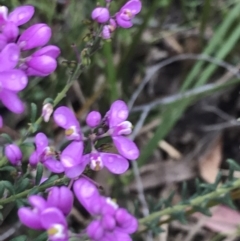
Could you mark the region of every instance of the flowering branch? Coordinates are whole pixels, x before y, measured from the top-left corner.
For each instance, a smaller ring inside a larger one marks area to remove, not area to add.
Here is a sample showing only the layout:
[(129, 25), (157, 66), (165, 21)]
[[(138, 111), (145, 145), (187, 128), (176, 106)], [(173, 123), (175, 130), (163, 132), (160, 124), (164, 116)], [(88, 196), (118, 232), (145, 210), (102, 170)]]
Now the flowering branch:
[[(211, 202), (219, 198), (224, 198), (226, 194), (230, 193), (231, 191), (240, 187), (240, 182), (239, 178), (229, 185), (224, 185), (221, 187), (219, 187), (215, 190), (207, 194), (198, 196), (195, 198), (191, 199), (185, 204), (181, 204), (166, 208), (160, 211), (155, 212), (146, 217), (143, 218), (139, 220), (139, 224), (141, 224), (141, 225), (139, 229), (140, 232), (144, 232), (147, 228), (146, 229), (146, 225), (157, 219), (160, 220), (161, 216), (170, 216), (177, 213), (182, 212), (185, 214), (190, 214), (199, 211), (201, 211), (197, 208), (203, 204), (205, 204), (207, 208), (208, 207), (216, 205), (216, 201), (215, 203)], [(160, 225), (169, 222), (172, 218), (169, 218), (159, 221), (159, 226)], [(237, 199), (239, 195), (237, 195), (233, 198)]]
[(45, 191), (48, 188), (52, 187), (56, 185), (60, 185), (65, 183), (69, 181), (69, 178), (65, 177), (63, 177), (51, 182), (49, 182), (38, 187), (34, 186), (33, 188), (29, 189), (26, 190), (22, 192), (15, 195), (11, 195), (10, 197), (4, 199), (0, 199), (0, 206), (5, 205), (5, 204), (13, 202), (21, 198), (25, 198), (26, 197), (35, 189), (39, 192)]

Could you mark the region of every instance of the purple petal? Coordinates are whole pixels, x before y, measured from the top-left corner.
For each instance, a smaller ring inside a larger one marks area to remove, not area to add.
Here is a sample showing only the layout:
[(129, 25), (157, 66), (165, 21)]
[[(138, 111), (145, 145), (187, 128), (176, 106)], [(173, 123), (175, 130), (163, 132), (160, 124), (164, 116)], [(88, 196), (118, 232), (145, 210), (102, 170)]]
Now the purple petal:
[(16, 8), (9, 14), (8, 19), (10, 21), (14, 23), (18, 26), (22, 25), (29, 21), (32, 17), (34, 13), (34, 7), (29, 5), (24, 5), (26, 6), (21, 6)]
[(16, 93), (13, 92), (8, 90), (2, 90), (2, 92), (0, 94), (0, 98), (5, 106), (11, 111), (18, 114), (22, 113), (24, 111), (24, 107), (23, 103), (19, 98)]
[(73, 195), (69, 188), (68, 188), (64, 186), (60, 187), (52, 187), (48, 195), (47, 202), (50, 207), (55, 207), (59, 209), (66, 215), (68, 215), (70, 212), (72, 208), (73, 204)]
[(137, 0), (131, 0), (129, 1), (122, 7), (120, 11), (129, 10), (135, 15), (139, 13), (141, 10), (142, 6), (141, 1)]
[(120, 230), (116, 229), (116, 230), (113, 231), (115, 232), (109, 233), (109, 238), (111, 237), (110, 241), (111, 240), (115, 240), (117, 236), (117, 240), (126, 241), (132, 241), (132, 239), (129, 235), (125, 233)]
[(120, 230), (123, 232), (131, 234), (132, 233), (136, 232), (138, 227), (138, 223), (136, 218), (130, 214), (124, 209), (122, 208), (120, 208), (116, 211), (115, 216), (116, 220)]
[(5, 36), (2, 34), (0, 34), (0, 52), (7, 44), (7, 40), (6, 36)]
[(96, 7), (98, 8), (95, 8), (92, 12), (91, 16), (93, 20), (97, 21), (99, 23), (104, 23), (108, 21), (110, 17), (110, 14), (108, 8), (100, 7)]
[(38, 210), (41, 211), (43, 211), (47, 206), (46, 200), (41, 196), (37, 195), (33, 195), (29, 197), (28, 200), (30, 204)]
[(115, 145), (119, 153), (120, 154), (124, 157), (130, 160), (136, 160), (139, 156), (139, 150), (135, 143), (131, 140), (125, 137), (121, 136), (113, 136), (112, 138)]
[(116, 16), (116, 21), (119, 26), (123, 28), (130, 28), (134, 25), (133, 24), (130, 20), (125, 20), (119, 15)]
[(43, 56), (30, 57), (30, 58), (27, 62), (26, 60), (26, 65), (33, 71), (31, 72), (28, 70), (27, 72), (29, 76), (32, 75), (36, 75), (37, 72), (37, 76), (47, 76), (54, 72), (57, 66), (57, 63), (55, 59), (46, 55), (41, 55)]
[(0, 128), (4, 127), (3, 126), (3, 119), (1, 115), (0, 116)]
[(72, 110), (71, 111), (68, 107), (62, 106), (58, 108), (57, 108), (54, 113), (53, 118), (54, 116), (54, 121), (55, 121), (57, 125), (65, 129), (67, 129), (71, 127), (72, 126), (76, 126), (80, 128), (79, 124), (75, 116), (75, 115)]
[(4, 26), (2, 30), (2, 32), (6, 37), (9, 43), (10, 42), (15, 42), (15, 41), (17, 38), (19, 33), (19, 29), (18, 28), (15, 24), (11, 22), (7, 22)]
[(12, 43), (9, 44), (5, 46), (5, 47), (0, 54), (0, 72), (10, 70), (14, 68), (17, 64), (19, 60), (20, 53), (20, 49), (19, 48), (16, 44)]
[(45, 167), (49, 170), (54, 173), (60, 173), (64, 172), (64, 168), (62, 164), (60, 164), (62, 163), (56, 160), (51, 158), (50, 158), (48, 159), (43, 163)]
[(28, 208), (24, 207), (23, 207), (18, 210), (18, 216), (21, 222), (22, 223), (28, 227), (34, 229), (39, 229), (39, 230), (43, 229), (43, 228), (40, 221), (40, 215), (37, 213)]
[(31, 166), (36, 166), (39, 161), (39, 157), (36, 151), (35, 151), (30, 155), (29, 162)]
[[(76, 181), (75, 182), (73, 186), (73, 189), (76, 196), (79, 201), (89, 213), (94, 214), (96, 214), (96, 210), (99, 208), (96, 209), (96, 206), (101, 203), (101, 201), (100, 203), (101, 197), (96, 186), (85, 178), (81, 177)], [(93, 203), (97, 205), (95, 206), (93, 204)]]
[(91, 238), (89, 239), (96, 240), (101, 240), (102, 236), (104, 235), (104, 231), (99, 220), (95, 220), (93, 221), (88, 225), (87, 230), (86, 229), (88, 236)]
[(68, 145), (63, 151), (60, 158), (62, 163), (64, 167), (69, 168), (76, 166), (79, 164), (80, 164), (82, 156), (83, 150), (83, 142), (81, 141), (74, 141)]
[(125, 172), (126, 172), (129, 167), (129, 163), (126, 159), (121, 156), (117, 154), (110, 153), (106, 153), (100, 152), (100, 154), (102, 158), (104, 164), (109, 170), (110, 171), (115, 174), (121, 174)]
[(48, 208), (46, 209), (41, 213), (40, 220), (41, 223), (44, 228), (47, 229), (51, 228), (54, 224), (61, 224), (65, 226), (66, 227), (67, 225), (66, 220), (64, 216), (60, 210), (56, 208), (52, 207), (53, 208)]
[(107, 115), (108, 115), (109, 125), (111, 127), (115, 126), (124, 121), (127, 119), (129, 113), (128, 108), (125, 102), (121, 100), (116, 100), (118, 101), (113, 102)]
[(32, 26), (25, 30), (19, 38), (17, 43), (23, 51), (24, 50), (29, 50), (38, 47), (44, 46), (49, 40), (51, 36), (51, 29), (48, 25), (41, 23), (33, 25)]
[(1, 6), (0, 9), (0, 25), (4, 24), (7, 20), (8, 18), (8, 8), (4, 6)]
[(33, 57), (45, 55), (53, 58), (56, 59), (60, 54), (61, 53), (59, 48), (57, 46), (51, 45), (47, 45), (49, 46), (46, 46), (38, 50), (32, 54)]
[(37, 153), (39, 156), (43, 153), (44, 149), (48, 146), (48, 140), (47, 136), (43, 133), (39, 132), (41, 133), (38, 133), (35, 137), (35, 141)]
[(27, 76), (25, 74), (22, 70), (15, 69), (7, 71), (1, 72), (0, 73), (0, 83), (4, 89), (5, 89), (17, 92), (22, 90), (27, 86), (28, 80)]

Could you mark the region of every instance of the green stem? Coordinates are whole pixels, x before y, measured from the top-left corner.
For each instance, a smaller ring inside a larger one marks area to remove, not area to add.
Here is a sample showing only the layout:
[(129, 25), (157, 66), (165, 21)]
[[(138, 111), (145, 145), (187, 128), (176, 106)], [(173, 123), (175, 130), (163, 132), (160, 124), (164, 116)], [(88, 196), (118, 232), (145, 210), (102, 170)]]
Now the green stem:
[[(194, 212), (194, 207), (199, 206), (207, 200), (213, 200), (221, 196), (226, 194), (235, 189), (240, 187), (240, 178), (232, 183), (231, 187), (221, 187), (212, 192), (205, 195), (199, 196), (191, 200), (190, 199), (188, 204), (182, 204), (176, 205), (172, 207), (169, 207), (160, 211), (155, 212), (146, 217), (143, 218), (139, 220), (139, 224), (145, 225), (150, 222), (154, 221), (156, 219), (166, 215), (170, 216), (175, 213), (184, 211), (185, 212)], [(161, 223), (166, 223), (166, 219), (165, 221), (161, 221)]]
[(104, 54), (106, 58), (107, 61), (105, 69), (106, 72), (107, 82), (109, 84), (110, 92), (110, 103), (114, 101), (118, 98), (117, 81), (116, 76), (116, 72), (113, 60), (112, 47), (111, 42), (105, 42), (103, 48)]
[[(0, 206), (9, 203), (16, 201), (18, 199), (22, 198), (27, 197), (30, 192), (37, 187), (33, 187), (34, 188), (29, 189), (15, 195), (13, 195), (9, 197), (4, 199), (0, 199)], [(46, 189), (56, 185), (60, 185), (65, 183), (65, 182), (69, 181), (69, 178), (65, 177), (58, 179), (52, 182), (45, 184), (42, 185), (38, 187), (37, 188), (38, 192), (40, 192), (46, 190)]]

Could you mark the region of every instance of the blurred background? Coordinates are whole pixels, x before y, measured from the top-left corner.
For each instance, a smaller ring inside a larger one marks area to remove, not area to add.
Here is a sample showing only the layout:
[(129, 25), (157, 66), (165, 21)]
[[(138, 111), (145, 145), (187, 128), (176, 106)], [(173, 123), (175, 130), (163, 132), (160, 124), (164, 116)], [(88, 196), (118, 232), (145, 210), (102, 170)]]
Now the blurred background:
[[(80, 121), (82, 128), (86, 131), (84, 119), (90, 110), (98, 110), (104, 115), (113, 100), (122, 99), (128, 103), (131, 110), (130, 119), (135, 127), (134, 138), (141, 151), (141, 155), (136, 165), (125, 174), (117, 177), (104, 170), (98, 173), (90, 173), (91, 177), (103, 186), (104, 193), (117, 199), (118, 203), (127, 208), (139, 218), (144, 216), (144, 209), (139, 196), (139, 190), (145, 196), (148, 212), (159, 210), (159, 198), (167, 198), (174, 190), (173, 205), (181, 201), (181, 192), (183, 183), (187, 183), (189, 196), (195, 192), (195, 178), (213, 184), (217, 175), (221, 171), (223, 180), (230, 174), (225, 160), (230, 159), (240, 162), (240, 125), (237, 120), (240, 115), (240, 75), (239, 71), (240, 63), (240, 0), (142, 0), (143, 6), (141, 13), (134, 18), (134, 27), (130, 29), (117, 29), (110, 42), (102, 41), (97, 51), (91, 58), (91, 63), (69, 90), (66, 97), (61, 103), (72, 108)], [(0, 0), (0, 4), (7, 6), (10, 10), (19, 5), (30, 4), (35, 6), (36, 12), (29, 24), (44, 22), (51, 26), (53, 34), (51, 43), (59, 46), (62, 51), (57, 71), (47, 78), (31, 78), (28, 87), (21, 93), (21, 97), (25, 102), (27, 107), (25, 113), (18, 115), (10, 113), (1, 105), (0, 112), (4, 117), (5, 125), (0, 131), (8, 134), (16, 141), (26, 129), (30, 120), (30, 103), (37, 103), (39, 116), (44, 99), (49, 97), (54, 99), (66, 84), (70, 73), (74, 70), (78, 55), (84, 48), (92, 27), (90, 20), (91, 12), (98, 2), (94, 0)], [(177, 221), (161, 226), (166, 232), (153, 231), (147, 235), (136, 235), (133, 240), (192, 241), (240, 240), (238, 227), (240, 223), (240, 212), (221, 205), (213, 209), (213, 214), (211, 218), (196, 214), (189, 218), (187, 226)], [(35, 233), (28, 231), (17, 222), (13, 207), (0, 227), (0, 240), (7, 240), (17, 234), (27, 233), (34, 241)], [(43, 124), (39, 130), (47, 134), (54, 145), (61, 149), (65, 134), (51, 121)], [(69, 218), (70, 227), (75, 232), (80, 232), (88, 220), (87, 214), (77, 203)], [(114, 15), (126, 1), (121, 0), (111, 2), (111, 11)], [(104, 143), (105, 150), (112, 148), (110, 143)], [(240, 203), (237, 199), (234, 204), (240, 209)], [(28, 23), (21, 28), (27, 28)], [(30, 136), (29, 141), (34, 139)]]

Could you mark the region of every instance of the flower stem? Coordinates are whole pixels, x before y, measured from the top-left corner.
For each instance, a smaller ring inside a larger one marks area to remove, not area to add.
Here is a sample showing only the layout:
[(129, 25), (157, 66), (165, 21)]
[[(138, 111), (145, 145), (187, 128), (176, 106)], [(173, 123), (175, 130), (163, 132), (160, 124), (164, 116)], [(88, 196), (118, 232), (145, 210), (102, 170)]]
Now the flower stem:
[(28, 189), (22, 192), (4, 199), (0, 199), (0, 206), (9, 203), (16, 201), (18, 199), (22, 198), (27, 197), (29, 193), (35, 189), (39, 192), (46, 190), (46, 189), (56, 185), (60, 185), (65, 183), (70, 180), (68, 179), (70, 178), (64, 177), (62, 178), (60, 178), (52, 182), (45, 184), (42, 185), (38, 187), (34, 187), (30, 189)]
[[(140, 219), (138, 223), (142, 225), (138, 231), (142, 232), (146, 230), (146, 224), (150, 223), (158, 218), (160, 220), (161, 217), (167, 215), (167, 216), (171, 216), (172, 214), (180, 212), (191, 213), (195, 212), (195, 211), (194, 207), (201, 206), (202, 203), (206, 202), (206, 200), (210, 200), (208, 202), (208, 206), (213, 206), (217, 204), (209, 202), (213, 200), (225, 195), (226, 194), (235, 189), (240, 187), (240, 178), (232, 183), (230, 187), (222, 186), (223, 187), (218, 187), (216, 190), (204, 195), (202, 195), (190, 200), (188, 204), (181, 204), (166, 208), (160, 211), (159, 211), (152, 213), (148, 216)], [(170, 218), (165, 219), (167, 220), (162, 220), (159, 222), (160, 224), (168, 222)], [(235, 197), (233, 196), (236, 200), (236, 194)]]

